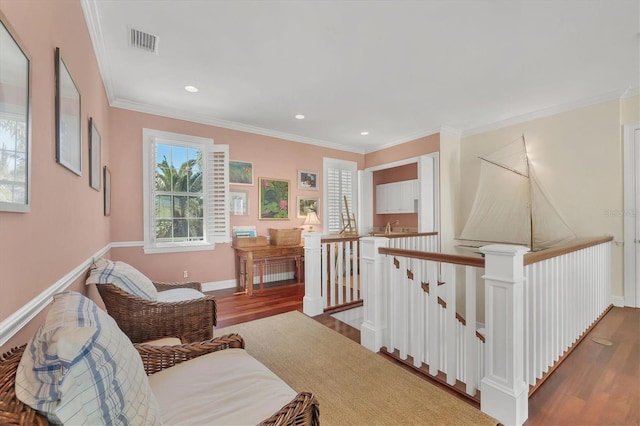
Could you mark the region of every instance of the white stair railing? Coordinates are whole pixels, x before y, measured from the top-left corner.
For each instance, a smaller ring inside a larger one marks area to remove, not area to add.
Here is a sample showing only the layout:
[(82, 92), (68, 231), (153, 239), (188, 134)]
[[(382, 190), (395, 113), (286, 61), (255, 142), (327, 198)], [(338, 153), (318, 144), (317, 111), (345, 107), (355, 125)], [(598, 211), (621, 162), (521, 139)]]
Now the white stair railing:
[[(428, 374), (457, 387), (463, 382), (466, 393), (473, 396), (480, 387), (481, 410), (505, 424), (523, 424), (528, 416), (528, 397), (549, 375), (552, 370), (611, 306), (611, 236), (578, 241), (569, 246), (532, 253), (525, 247), (509, 245), (490, 245), (481, 248), (483, 259), (437, 253), (437, 234), (423, 239), (402, 236), (397, 238), (367, 237), (360, 239), (360, 288), (363, 301), (364, 320), (361, 327), (361, 344), (373, 351), (384, 349), (417, 368), (427, 369)], [(336, 245), (336, 253), (321, 245), (321, 236), (310, 234), (305, 237), (305, 314), (317, 315), (334, 302), (330, 297), (325, 301), (322, 288), (322, 270), (327, 269), (332, 274), (350, 270), (338, 260), (332, 265), (330, 258), (338, 259), (349, 250)], [(478, 269), (484, 267), (484, 306), (478, 306), (476, 296)], [(476, 320), (484, 313), (484, 338), (476, 332)], [(345, 302), (347, 298), (336, 296), (335, 303)], [(464, 318), (456, 313), (464, 311)]]
[[(591, 239), (558, 249), (527, 254), (527, 247), (508, 245), (491, 245), (480, 248), (484, 256), (484, 263), (438, 253), (426, 253), (390, 248), (390, 239), (382, 237), (361, 239), (361, 261), (364, 322), (361, 328), (361, 344), (374, 351), (384, 348), (400, 359), (424, 370), (426, 365), (429, 375), (443, 377), (449, 385), (464, 383), (466, 393), (474, 395), (479, 386), (481, 409), (504, 424), (523, 424), (528, 416), (528, 397), (561, 359), (610, 308), (611, 268), (611, 238)], [(477, 269), (484, 264), (484, 313), (485, 323), (484, 340), (475, 330), (477, 304), (475, 296)], [(455, 313), (464, 309), (466, 322)], [(464, 300), (464, 306), (455, 306), (459, 299)], [(465, 264), (463, 273), (455, 265)], [(465, 292), (464, 299), (458, 294), (463, 288)]]
[[(476, 395), (483, 370), (480, 366), (482, 339), (476, 332), (476, 269), (483, 267), (484, 259), (422, 252), (410, 250), (388, 248), (392, 240), (384, 238), (365, 239), (361, 240), (365, 315), (361, 333), (361, 343), (375, 352), (382, 348), (391, 353), (397, 352), (398, 358), (412, 363), (415, 368), (428, 368), (429, 375), (436, 377), (442, 373), (449, 385), (456, 385), (458, 381), (465, 383), (467, 393), (472, 396)], [(466, 320), (456, 313), (457, 293), (464, 295), (464, 306), (459, 307), (466, 312)], [(379, 312), (369, 308), (371, 304), (378, 307)]]
[(611, 238), (605, 237), (598, 240), (590, 240), (586, 247), (575, 246), (570, 252), (550, 251), (527, 254), (524, 259), (526, 283), (526, 290), (524, 294), (525, 322), (525, 339), (527, 347), (532, 349), (525, 353), (525, 379), (530, 386), (539, 386), (539, 382), (561, 358), (608, 309), (611, 305)]

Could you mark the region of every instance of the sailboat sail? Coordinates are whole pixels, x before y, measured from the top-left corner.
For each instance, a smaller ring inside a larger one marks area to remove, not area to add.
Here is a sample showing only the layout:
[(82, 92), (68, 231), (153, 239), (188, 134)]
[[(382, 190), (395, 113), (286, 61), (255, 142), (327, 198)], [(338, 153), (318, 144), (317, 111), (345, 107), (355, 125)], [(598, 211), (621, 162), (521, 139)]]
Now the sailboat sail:
[(467, 222), (458, 239), (465, 240), (517, 244), (529, 246), (532, 251), (554, 246), (575, 236), (551, 202), (536, 176), (527, 156), (524, 135), (506, 146), (481, 158), (480, 178), (474, 202)]

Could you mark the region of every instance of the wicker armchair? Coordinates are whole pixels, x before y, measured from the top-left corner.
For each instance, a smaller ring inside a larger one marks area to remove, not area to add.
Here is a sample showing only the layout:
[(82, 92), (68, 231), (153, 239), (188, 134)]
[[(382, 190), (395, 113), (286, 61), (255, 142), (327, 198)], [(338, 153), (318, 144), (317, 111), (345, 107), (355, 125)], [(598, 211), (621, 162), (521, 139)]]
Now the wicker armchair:
[[(117, 324), (133, 343), (137, 343), (154, 340), (168, 336), (181, 338), (182, 342), (199, 342), (213, 338), (213, 328), (217, 323), (217, 308), (215, 296), (206, 295), (202, 298), (176, 302), (160, 302), (145, 300), (129, 293), (112, 284), (98, 284), (96, 286), (110, 316), (114, 318)], [(201, 284), (196, 282), (173, 283), (153, 282), (159, 292), (176, 288), (191, 288), (201, 291)]]
[[(244, 348), (244, 341), (238, 334), (231, 334), (207, 341), (176, 346), (164, 346), (160, 347), (143, 344), (135, 345), (142, 358), (145, 369), (148, 375), (196, 357), (212, 352), (232, 348)], [(48, 420), (30, 407), (24, 404), (15, 395), (15, 379), (17, 368), (26, 346), (22, 346), (0, 356), (0, 424), (7, 425), (49, 425)], [(319, 411), (318, 402), (313, 394), (306, 392), (301, 392), (294, 399), (271, 416), (260, 423), (260, 425), (269, 426), (281, 425), (300, 426), (306, 425), (313, 426), (319, 425)]]

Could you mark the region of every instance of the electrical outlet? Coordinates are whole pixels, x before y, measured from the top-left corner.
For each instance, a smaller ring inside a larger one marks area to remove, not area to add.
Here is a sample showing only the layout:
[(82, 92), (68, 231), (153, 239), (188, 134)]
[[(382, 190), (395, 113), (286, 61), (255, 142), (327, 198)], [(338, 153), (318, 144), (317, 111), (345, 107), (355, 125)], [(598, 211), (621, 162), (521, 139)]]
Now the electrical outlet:
[(186, 270), (184, 271), (183, 272), (183, 278), (188, 278), (188, 271)]

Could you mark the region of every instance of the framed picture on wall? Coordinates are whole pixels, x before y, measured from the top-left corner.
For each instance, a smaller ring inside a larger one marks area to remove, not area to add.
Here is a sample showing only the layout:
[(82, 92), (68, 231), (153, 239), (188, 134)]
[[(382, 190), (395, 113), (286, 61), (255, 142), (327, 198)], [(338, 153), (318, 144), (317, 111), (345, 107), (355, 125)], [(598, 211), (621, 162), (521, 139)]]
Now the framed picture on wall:
[(251, 162), (236, 161), (230, 160), (229, 165), (229, 183), (237, 185), (253, 185), (253, 163)]
[(108, 167), (104, 166), (103, 170), (104, 192), (104, 216), (111, 216), (111, 173)]
[(230, 215), (241, 215), (245, 216), (249, 214), (248, 211), (248, 191), (239, 191), (229, 190), (230, 210)]
[(314, 190), (318, 190), (318, 173), (316, 172), (306, 171), (302, 170), (298, 170), (298, 189)]
[(91, 116), (89, 119), (89, 152), (90, 156), (89, 169), (89, 176), (90, 186), (97, 191), (101, 191), (101, 137), (96, 127), (95, 122)]
[(319, 197), (307, 197), (297, 196), (297, 218), (305, 218), (310, 211), (318, 212), (319, 204)]
[(272, 178), (265, 178), (261, 177), (259, 180), (259, 197), (260, 203), (259, 220), (289, 220), (289, 180), (276, 179)]
[(74, 173), (80, 176), (82, 175), (81, 114), (81, 103), (80, 92), (75, 84), (67, 67), (61, 56), (59, 47), (55, 49), (55, 70), (56, 88), (55, 95), (55, 122), (56, 132), (55, 136), (56, 144), (56, 161)]

